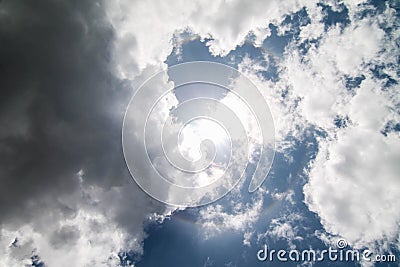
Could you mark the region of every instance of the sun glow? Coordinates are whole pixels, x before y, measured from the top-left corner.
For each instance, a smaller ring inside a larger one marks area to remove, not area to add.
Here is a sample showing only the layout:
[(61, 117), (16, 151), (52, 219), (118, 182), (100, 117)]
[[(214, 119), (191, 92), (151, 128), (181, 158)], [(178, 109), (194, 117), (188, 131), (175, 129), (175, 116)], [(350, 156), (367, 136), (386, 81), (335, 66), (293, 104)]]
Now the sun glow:
[(229, 136), (225, 128), (217, 122), (208, 118), (197, 118), (190, 121), (183, 126), (179, 135), (179, 148), (183, 156), (187, 158), (188, 160), (195, 161), (201, 158), (201, 152), (200, 148), (202, 142), (206, 140), (210, 140), (214, 145), (216, 149), (223, 149), (229, 142)]

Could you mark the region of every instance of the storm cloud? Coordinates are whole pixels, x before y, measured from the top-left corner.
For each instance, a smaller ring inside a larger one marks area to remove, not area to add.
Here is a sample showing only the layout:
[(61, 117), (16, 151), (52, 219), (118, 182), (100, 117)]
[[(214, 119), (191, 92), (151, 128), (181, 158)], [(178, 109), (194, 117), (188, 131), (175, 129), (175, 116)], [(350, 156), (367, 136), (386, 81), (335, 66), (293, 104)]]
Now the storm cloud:
[[(69, 248), (75, 244), (79, 238), (89, 240), (93, 230), (114, 234), (117, 228), (128, 231), (122, 239), (129, 239), (129, 232), (135, 236), (131, 242), (140, 244), (143, 233), (143, 222), (151, 213), (164, 211), (164, 207), (147, 197), (131, 180), (123, 158), (121, 140), (121, 127), (125, 109), (133, 88), (126, 82), (115, 77), (111, 55), (113, 47), (114, 29), (106, 19), (103, 2), (85, 1), (1, 1), (0, 6), (0, 79), (1, 90), (0, 107), (0, 224), (3, 228), (0, 237), (6, 244), (20, 227), (28, 227), (30, 232), (40, 234), (51, 248), (47, 251), (51, 256), (52, 249)], [(30, 241), (31, 236), (25, 233), (25, 241), (20, 241), (20, 247), (28, 246), (32, 250), (38, 246)], [(77, 266), (85, 265), (84, 260), (91, 261), (90, 257), (76, 262)], [(108, 258), (102, 250), (96, 255)], [(109, 237), (104, 237), (113, 243), (112, 248), (116, 242)], [(106, 243), (100, 243), (108, 254)], [(91, 251), (96, 251), (92, 246)]]
[(72, 192), (78, 188), (78, 179), (73, 179), (81, 169), (85, 174), (84, 182), (99, 184), (107, 187), (120, 184), (126, 175), (123, 159), (120, 150), (120, 129), (124, 99), (128, 93), (110, 71), (110, 50), (113, 33), (111, 26), (105, 21), (101, 4), (89, 1), (4, 1), (0, 5), (0, 80), (2, 96), (0, 100), (1, 117), (0, 144), (1, 180), (0, 197), (1, 221), (6, 222), (16, 217), (29, 217), (51, 206), (58, 206), (61, 212), (73, 212), (73, 207), (66, 207), (56, 201), (58, 197)]

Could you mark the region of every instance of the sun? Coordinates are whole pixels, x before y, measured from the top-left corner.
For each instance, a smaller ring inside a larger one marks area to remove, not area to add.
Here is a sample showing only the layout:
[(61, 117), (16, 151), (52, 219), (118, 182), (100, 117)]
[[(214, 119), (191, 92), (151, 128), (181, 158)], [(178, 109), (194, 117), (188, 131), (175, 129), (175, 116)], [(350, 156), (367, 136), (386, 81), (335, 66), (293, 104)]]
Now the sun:
[(181, 129), (179, 136), (179, 149), (184, 157), (191, 161), (195, 161), (201, 159), (201, 151), (200, 149), (202, 141), (209, 140), (214, 144), (216, 150), (224, 150), (228, 142), (229, 144), (229, 135), (227, 131), (221, 124), (214, 120), (206, 117), (198, 117), (187, 122)]

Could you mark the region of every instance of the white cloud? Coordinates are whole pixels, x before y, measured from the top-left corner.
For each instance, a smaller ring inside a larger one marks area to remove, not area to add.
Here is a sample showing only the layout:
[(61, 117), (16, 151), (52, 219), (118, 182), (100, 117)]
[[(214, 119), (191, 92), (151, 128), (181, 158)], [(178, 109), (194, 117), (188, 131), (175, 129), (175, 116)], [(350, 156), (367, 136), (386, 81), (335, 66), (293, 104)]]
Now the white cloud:
[(206, 239), (213, 237), (218, 234), (223, 233), (227, 231), (236, 231), (244, 233), (244, 241), (246, 244), (249, 237), (247, 229), (251, 229), (252, 225), (259, 219), (259, 216), (262, 211), (263, 204), (262, 197), (259, 196), (252, 204), (247, 204), (245, 205), (240, 202), (233, 204), (231, 212), (225, 207), (219, 204), (215, 205), (211, 205), (205, 208), (200, 211), (200, 215), (199, 222), (204, 230), (203, 234)]
[[(107, 263), (111, 264), (110, 266), (119, 266), (118, 253), (124, 247), (125, 239), (127, 234), (114, 223), (99, 213), (93, 214), (85, 214), (81, 211), (74, 219), (63, 222), (64, 226), (50, 226), (47, 232), (42, 230), (37, 231), (28, 225), (19, 229), (18, 231), (10, 231), (2, 230), (7, 234), (2, 239), (2, 251), (6, 251), (5, 258), (0, 259), (2, 266), (21, 266), (25, 263), (28, 263), (33, 250), (39, 254), (42, 260), (49, 266), (98, 266)], [(65, 229), (66, 225), (79, 229), (79, 234), (73, 242), (67, 243), (62, 239), (66, 237), (71, 238), (71, 233), (67, 231), (57, 244), (51, 243), (53, 234), (61, 233), (57, 230)], [(19, 239), (16, 247), (6, 247), (15, 237)], [(141, 246), (137, 244), (132, 244), (132, 248), (137, 249)], [(116, 259), (118, 264), (112, 264)], [(46, 223), (51, 224), (50, 218)]]
[[(136, 185), (129, 183), (121, 187), (117, 186), (107, 189), (95, 185), (87, 187), (83, 182), (83, 172), (79, 172), (81, 188), (70, 196), (65, 196), (57, 200), (67, 207), (74, 206), (77, 212), (68, 218), (53, 210), (49, 210), (32, 219), (29, 223), (16, 227), (10, 224), (3, 225), (0, 236), (0, 250), (5, 252), (0, 260), (0, 266), (19, 266), (29, 263), (32, 255), (37, 254), (47, 266), (119, 266), (119, 260), (118, 253), (124, 251), (132, 251), (142, 254), (142, 243), (146, 235), (143, 228), (145, 221), (152, 222), (161, 221), (165, 218), (164, 214), (168, 215), (171, 211), (148, 198)], [(14, 246), (10, 246), (17, 237), (18, 242)]]
[(341, 33), (337, 26), (329, 31), (327, 36), (323, 41), (319, 49), (319, 57), (315, 59), (314, 64), (319, 61), (320, 67), (324, 62), (321, 57), (327, 57), (325, 58), (334, 61), (331, 63), (336, 64), (338, 71), (351, 76), (357, 76), (363, 69), (363, 63), (367, 62), (371, 62), (380, 50), (384, 35), (384, 31), (378, 27), (378, 25), (371, 20), (361, 20), (353, 23)]
[(215, 55), (224, 55), (243, 42), (250, 31), (254, 33), (258, 42), (269, 34), (264, 29), (268, 28), (270, 22), (279, 22), (284, 15), (298, 10), (305, 5), (309, 5), (309, 1), (292, 0), (288, 1), (240, 1), (236, 0), (230, 1), (176, 1), (172, 2), (154, 1), (131, 1), (121, 0), (108, 3), (108, 13), (116, 33), (117, 40), (115, 46), (115, 60), (118, 67), (117, 72), (122, 77), (131, 78), (148, 64), (158, 65), (165, 60), (172, 50), (172, 38), (175, 32), (190, 29), (192, 33), (198, 34), (203, 38), (213, 37), (208, 43), (211, 52)]
[(400, 146), (399, 137), (394, 134), (390, 134), (386, 137), (380, 133), (378, 125), (382, 126), (386, 115), (385, 108), (379, 101), (379, 96), (372, 93), (369, 89), (362, 86), (360, 92), (352, 102), (352, 110), (350, 114), (354, 124), (346, 129), (338, 133), (335, 140), (320, 142), (320, 152), (310, 172), (310, 181), (305, 188), (306, 200), (312, 210), (318, 213), (324, 225), (329, 232), (343, 236), (352, 244), (360, 247), (374, 242), (374, 240), (391, 239), (398, 233), (399, 227), (400, 215), (397, 208), (400, 203), (398, 198), (400, 185), (398, 177), (400, 156)]
[(319, 38), (324, 34), (325, 30), (325, 25), (323, 22), (323, 17), (322, 7), (319, 7), (315, 5), (316, 6), (309, 6), (306, 10), (311, 22), (311, 23), (308, 24), (301, 27), (300, 28), (300, 32), (299, 37), (301, 41), (308, 40), (315, 40)]
[[(320, 41), (319, 46), (312, 46), (306, 55), (302, 55), (297, 49), (293, 47), (287, 51), (287, 55), (281, 64), (282, 68), (282, 77), (291, 88), (292, 97), (301, 99), (298, 112), (310, 123), (326, 129), (333, 128), (333, 121), (336, 116), (345, 114), (351, 95), (346, 88), (343, 80), (345, 75), (352, 77), (360, 75), (366, 70), (366, 64), (374, 61), (382, 47), (382, 43), (384, 39), (383, 30), (379, 29), (377, 25), (366, 18), (365, 20), (357, 21), (345, 29), (343, 33), (339, 26), (330, 28)], [(301, 33), (308, 34), (307, 29), (303, 28)]]
[(266, 233), (258, 235), (258, 244), (263, 239), (267, 238), (267, 237), (275, 239), (285, 239), (288, 243), (292, 249), (296, 248), (292, 241), (298, 240), (302, 240), (304, 238), (301, 236), (299, 223), (304, 219), (300, 214), (296, 213), (290, 213), (284, 215), (280, 218), (272, 219), (269, 229)]
[(251, 247), (251, 239), (254, 234), (254, 232), (248, 231), (244, 233), (243, 240), (243, 245), (250, 247)]
[[(249, 57), (245, 57), (241, 63), (238, 66), (239, 71), (249, 78), (260, 91), (268, 104), (270, 110), (274, 121), (276, 150), (280, 151), (287, 146), (285, 139), (289, 136), (298, 136), (304, 128), (304, 123), (297, 112), (294, 112), (295, 100), (290, 98), (286, 98), (282, 96), (288, 85), (286, 80), (282, 79), (275, 83), (266, 79), (256, 72), (267, 71), (268, 69), (268, 64), (266, 67), (261, 65), (257, 60), (253, 60)], [(250, 128), (251, 126), (251, 121), (249, 120)], [(275, 59), (279, 62), (279, 58)], [(256, 132), (252, 134), (256, 136)]]
[[(301, 97), (298, 110), (305, 120), (327, 132), (327, 139), (320, 138), (318, 155), (309, 172), (309, 181), (304, 190), (306, 201), (310, 209), (318, 214), (325, 229), (331, 234), (342, 236), (352, 245), (359, 248), (363, 246), (373, 246), (375, 241), (394, 242), (399, 232), (400, 214), (397, 208), (400, 204), (398, 198), (400, 185), (398, 179), (400, 155), (399, 134), (389, 133), (386, 137), (381, 133), (386, 123), (392, 119), (399, 122), (399, 117), (395, 110), (398, 103), (398, 85), (384, 90), (382, 82), (373, 77), (368, 64), (386, 64), (386, 71), (396, 77), (390, 64), (394, 54), (398, 53), (390, 38), (378, 27), (377, 20), (393, 23), (391, 17), (385, 18), (391, 11), (374, 19), (368, 17), (358, 21), (356, 11), (353, 10), (352, 24), (342, 32), (338, 27), (331, 28), (322, 38), (319, 46), (312, 47), (304, 57), (294, 49), (287, 52), (283, 68), (285, 80), (291, 85), (291, 97)], [(352, 91), (345, 88), (344, 76), (354, 77), (362, 74), (366, 77), (360, 86)], [(339, 115), (349, 117), (349, 124), (346, 128), (338, 129), (333, 124), (334, 118)]]
[(295, 194), (293, 190), (290, 189), (284, 192), (275, 192), (271, 193), (271, 197), (275, 200), (279, 200), (280, 201), (284, 200), (292, 204), (296, 204), (295, 203), (293, 199), (294, 195)]
[(273, 220), (272, 223), (274, 225), (272, 231), (269, 233), (276, 238), (282, 238), (289, 239), (293, 239), (295, 236), (294, 230), (290, 224), (286, 222), (282, 223), (277, 222), (279, 221)]

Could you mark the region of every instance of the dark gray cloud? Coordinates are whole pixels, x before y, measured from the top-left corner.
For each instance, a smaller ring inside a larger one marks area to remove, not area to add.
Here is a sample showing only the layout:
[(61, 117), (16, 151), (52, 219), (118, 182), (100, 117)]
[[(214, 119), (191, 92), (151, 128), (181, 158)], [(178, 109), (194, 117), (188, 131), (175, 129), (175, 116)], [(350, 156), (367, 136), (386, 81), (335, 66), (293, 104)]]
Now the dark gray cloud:
[(112, 28), (106, 21), (102, 2), (92, 1), (61, 1), (57, 0), (25, 1), (0, 1), (0, 85), (1, 89), (0, 108), (0, 223), (14, 222), (17, 217), (24, 223), (28, 218), (48, 209), (55, 209), (64, 214), (74, 214), (74, 207), (68, 207), (58, 202), (59, 197), (74, 192), (80, 184), (75, 174), (82, 169), (85, 174), (84, 182), (99, 185), (104, 188), (124, 183), (128, 176), (121, 151), (120, 133), (124, 109), (131, 91), (112, 75), (112, 67), (110, 63), (113, 34)]
[(76, 243), (80, 235), (80, 233), (79, 229), (75, 226), (63, 226), (57, 231), (53, 233), (50, 239), (51, 244), (55, 247), (58, 248), (66, 245), (70, 245)]

